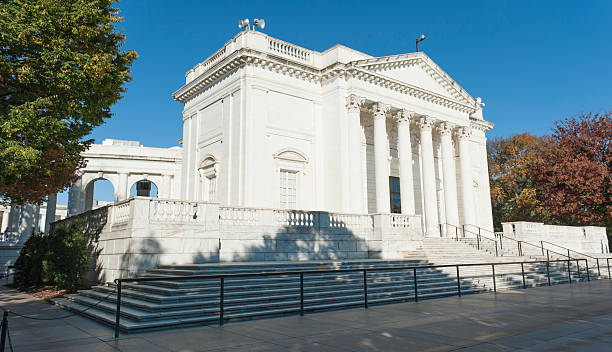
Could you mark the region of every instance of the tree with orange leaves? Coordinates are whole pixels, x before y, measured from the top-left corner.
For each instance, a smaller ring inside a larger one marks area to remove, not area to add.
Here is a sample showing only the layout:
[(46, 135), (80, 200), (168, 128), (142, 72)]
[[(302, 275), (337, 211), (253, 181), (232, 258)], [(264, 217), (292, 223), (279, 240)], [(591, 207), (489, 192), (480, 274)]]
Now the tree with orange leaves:
[(536, 196), (536, 188), (530, 172), (530, 166), (538, 156), (537, 152), (541, 144), (540, 138), (528, 133), (521, 133), (508, 138), (489, 140), (487, 144), (488, 161), (494, 226), (496, 230), (501, 230), (501, 222), (510, 221), (545, 221), (547, 214)]
[(609, 234), (612, 229), (612, 114), (608, 112), (600, 114), (584, 114), (559, 121), (555, 124), (552, 135), (547, 138), (530, 169), (530, 173), (536, 185), (538, 201), (551, 213), (553, 222), (570, 225), (595, 225), (607, 227)]

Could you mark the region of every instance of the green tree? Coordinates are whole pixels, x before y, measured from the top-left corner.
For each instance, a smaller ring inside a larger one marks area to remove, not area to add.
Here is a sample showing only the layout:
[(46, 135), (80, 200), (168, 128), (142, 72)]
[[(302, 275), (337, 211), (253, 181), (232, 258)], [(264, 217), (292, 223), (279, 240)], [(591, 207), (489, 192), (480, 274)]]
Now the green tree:
[(505, 138), (488, 140), (487, 145), (488, 163), (494, 226), (496, 230), (501, 231), (501, 222), (510, 221), (542, 221), (546, 219), (547, 213), (542, 207), (536, 196), (536, 186), (531, 175), (531, 167), (538, 155), (537, 153), (542, 143), (540, 138), (528, 133), (524, 133)]
[(85, 139), (95, 127), (111, 116), (110, 106), (122, 97), (124, 83), (130, 80), (130, 66), (137, 56), (135, 52), (121, 50), (125, 36), (117, 30), (117, 24), (122, 21), (113, 5), (116, 0), (3, 0), (0, 9), (0, 124), (0, 198), (9, 199), (14, 203), (40, 202), (49, 194), (64, 190), (75, 178), (75, 171), (84, 164), (80, 153), (87, 149), (92, 141)]

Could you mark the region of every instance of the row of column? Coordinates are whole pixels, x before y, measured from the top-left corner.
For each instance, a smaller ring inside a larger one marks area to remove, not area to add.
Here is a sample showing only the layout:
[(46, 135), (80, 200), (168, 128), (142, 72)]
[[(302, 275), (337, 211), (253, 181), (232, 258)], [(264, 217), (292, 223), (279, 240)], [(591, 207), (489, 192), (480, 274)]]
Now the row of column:
[[(439, 235), (439, 226), (433, 139), (434, 126), (440, 135), (444, 197), (444, 205), (447, 223), (459, 226), (459, 209), (461, 209), (463, 224), (474, 224), (474, 210), (469, 142), (471, 135), (471, 128), (464, 126), (457, 127), (446, 121), (437, 121), (429, 116), (423, 116), (407, 110), (399, 110), (393, 116), (397, 122), (401, 208), (402, 214), (415, 214), (415, 204), (412, 166), (411, 121), (415, 122), (419, 132), (422, 163), (422, 181), (424, 205), (425, 231), (427, 235)], [(378, 102), (366, 107), (374, 119), (374, 154), (376, 193), (376, 213), (390, 213), (389, 175), (389, 151), (386, 122), (391, 106)], [(363, 213), (366, 194), (364, 194), (362, 156), (360, 113), (364, 107), (365, 99), (352, 94), (347, 99), (350, 160), (350, 212)], [(457, 181), (454, 161), (455, 155), (452, 139), (454, 132), (457, 136), (460, 168), (460, 179), (462, 194), (460, 208), (458, 202)]]

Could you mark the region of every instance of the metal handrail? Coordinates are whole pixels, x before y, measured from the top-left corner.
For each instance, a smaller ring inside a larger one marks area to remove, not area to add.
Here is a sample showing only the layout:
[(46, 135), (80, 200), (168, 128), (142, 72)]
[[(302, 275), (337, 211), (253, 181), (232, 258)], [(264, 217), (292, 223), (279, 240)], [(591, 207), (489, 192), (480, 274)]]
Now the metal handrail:
[(599, 260), (602, 259), (609, 259), (606, 257), (601, 257), (603, 258), (595, 257), (591, 256), (559, 245), (548, 241), (542, 240), (540, 241), (543, 248), (543, 243), (547, 243), (557, 247), (560, 248), (567, 250), (568, 254), (567, 256), (570, 257), (570, 252), (592, 259), (595, 259), (597, 264), (598, 271), (598, 275), (601, 275), (600, 270), (600, 265)]
[[(399, 271), (401, 270), (413, 272), (414, 293), (414, 300), (418, 302), (418, 292), (417, 269), (430, 269), (456, 267), (458, 285), (457, 290), (457, 294), (461, 297), (461, 284), (460, 267), (491, 266), (494, 292), (497, 291), (495, 276), (495, 265), (505, 265), (520, 264), (523, 280), (523, 288), (526, 288), (524, 265), (531, 264), (546, 263), (547, 267), (548, 285), (551, 285), (550, 274), (550, 263), (560, 262), (567, 263), (569, 270), (570, 266), (570, 260), (548, 260), (482, 263), (448, 264), (436, 265), (404, 266), (396, 266), (361, 268), (333, 269), (303, 270), (295, 271), (281, 271), (250, 273), (217, 274), (213, 275), (194, 275), (159, 277), (151, 277), (116, 279), (113, 282), (117, 285), (116, 310), (116, 316), (114, 330), (116, 339), (119, 335), (121, 311), (121, 289), (123, 283), (136, 282), (175, 281), (198, 279), (220, 279), (219, 308), (219, 324), (223, 326), (224, 320), (224, 289), (225, 279), (232, 278), (277, 276), (282, 275), (299, 275), (300, 281), (300, 315), (304, 314), (304, 274), (311, 274), (334, 273), (357, 272), (363, 272), (363, 277), (364, 307), (368, 309), (367, 276), (368, 272), (377, 271)], [(575, 259), (577, 264), (578, 272), (580, 272), (579, 261), (588, 261), (585, 259)], [(590, 282), (590, 277), (587, 264), (587, 277)], [(610, 272), (609, 261), (608, 259), (608, 272)], [(571, 278), (571, 273), (568, 269), (568, 274)]]
[[(463, 235), (464, 237), (466, 233), (470, 233), (476, 235), (477, 241), (477, 247), (480, 251), (480, 243), (481, 239), (485, 239), (494, 242), (495, 248), (495, 255), (498, 256), (498, 244), (497, 240), (488, 237), (480, 234), (480, 232), (478, 233), (470, 231), (465, 229), (465, 225), (463, 225), (461, 229)], [(441, 222), (440, 227), (442, 233), (442, 226), (447, 225), (445, 226), (450, 226), (455, 228), (455, 240), (459, 240), (458, 232), (460, 229), (458, 226), (452, 224), (446, 223), (442, 223)], [(475, 226), (476, 227), (480, 229), (479, 227)], [(468, 226), (472, 226), (474, 225), (470, 225)]]

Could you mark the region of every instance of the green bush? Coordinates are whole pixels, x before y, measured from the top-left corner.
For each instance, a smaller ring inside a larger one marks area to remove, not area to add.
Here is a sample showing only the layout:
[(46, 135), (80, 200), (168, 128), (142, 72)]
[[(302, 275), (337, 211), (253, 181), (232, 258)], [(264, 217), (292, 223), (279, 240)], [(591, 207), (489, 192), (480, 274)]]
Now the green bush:
[(88, 240), (77, 223), (67, 228), (61, 227), (56, 229), (47, 236), (37, 234), (32, 236), (26, 243), (16, 263), (16, 282), (22, 285), (39, 285), (48, 284), (53, 285), (58, 289), (65, 289), (71, 292), (87, 287), (87, 275), (89, 270), (90, 256), (90, 250), (88, 246)]
[(48, 249), (48, 243), (47, 238), (42, 236), (39, 232), (31, 236), (25, 243), (15, 264), (15, 281), (22, 286), (39, 286), (45, 283), (43, 279), (43, 262)]

